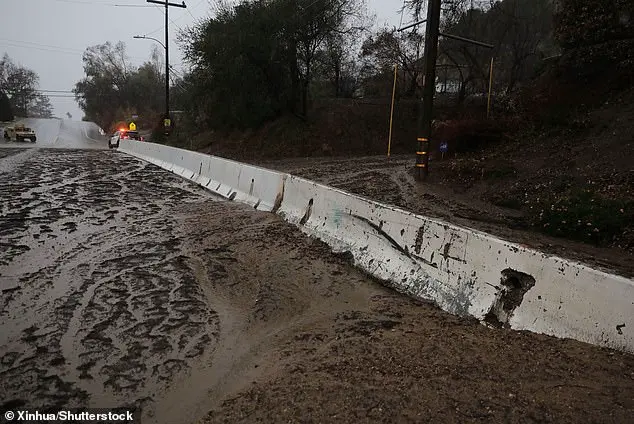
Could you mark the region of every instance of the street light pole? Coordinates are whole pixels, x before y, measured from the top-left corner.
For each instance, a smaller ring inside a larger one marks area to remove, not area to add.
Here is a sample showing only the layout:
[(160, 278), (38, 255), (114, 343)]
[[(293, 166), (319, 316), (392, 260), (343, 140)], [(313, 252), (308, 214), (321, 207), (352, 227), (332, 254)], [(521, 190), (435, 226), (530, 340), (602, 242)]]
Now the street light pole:
[[(169, 117), (169, 69), (166, 65), (166, 71), (165, 75), (166, 81), (165, 87), (166, 93), (166, 102), (165, 107), (166, 113), (165, 117)], [(138, 39), (147, 39), (152, 40), (158, 43), (162, 46), (165, 51), (165, 61), (168, 65), (168, 44), (164, 44), (164, 43), (157, 39), (152, 37), (135, 35), (133, 38)]]
[(166, 132), (171, 127), (170, 110), (169, 87), (169, 49), (168, 26), (169, 22), (168, 11), (170, 6), (182, 8), (186, 8), (185, 2), (183, 0), (181, 4), (171, 3), (167, 0), (162, 1), (156, 0), (145, 0), (149, 3), (159, 4), (165, 6), (165, 41), (164, 45), (165, 51), (165, 63), (166, 67), (165, 78), (165, 102), (166, 100), (165, 108), (164, 125)]
[[(166, 77), (165, 86), (165, 99), (166, 103), (165, 114), (165, 119), (170, 119), (170, 109), (169, 86), (169, 49), (168, 26), (168, 2), (169, 1), (165, 0), (165, 67), (166, 65), (165, 73)], [(166, 121), (164, 121), (164, 126), (166, 134), (168, 125), (165, 125)]]

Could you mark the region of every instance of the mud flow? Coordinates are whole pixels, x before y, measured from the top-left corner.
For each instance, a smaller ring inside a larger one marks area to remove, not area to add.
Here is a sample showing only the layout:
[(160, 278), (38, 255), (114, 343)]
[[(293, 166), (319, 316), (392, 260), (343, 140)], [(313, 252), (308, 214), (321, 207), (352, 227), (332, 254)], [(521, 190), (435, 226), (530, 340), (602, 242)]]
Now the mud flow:
[(114, 151), (33, 149), (0, 149), (0, 409), (134, 406), (141, 409), (144, 423), (327, 422), (457, 422), (630, 422), (634, 414), (634, 356), (577, 342), (495, 328), (444, 313), (432, 305), (400, 296), (354, 268), (348, 254), (333, 254), (325, 244), (302, 233), (273, 214), (255, 211), (249, 206), (221, 200), (166, 171)]
[(176, 377), (188, 371), (190, 362), (213, 344), (218, 332), (216, 313), (207, 305), (182, 252), (182, 241), (176, 233), (172, 209), (176, 206), (211, 198), (205, 192), (164, 171), (120, 154), (74, 150), (12, 150), (0, 150), (3, 160), (12, 160), (9, 171), (2, 173), (0, 237), (0, 273), (2, 332), (0, 339), (0, 394), (5, 407), (14, 406), (58, 408), (62, 406), (144, 404)]

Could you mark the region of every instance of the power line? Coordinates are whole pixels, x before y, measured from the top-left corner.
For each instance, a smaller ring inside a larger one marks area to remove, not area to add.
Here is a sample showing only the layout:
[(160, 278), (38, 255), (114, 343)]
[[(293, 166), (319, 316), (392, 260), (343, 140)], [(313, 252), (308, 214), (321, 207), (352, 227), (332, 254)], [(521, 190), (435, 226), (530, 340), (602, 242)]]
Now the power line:
[(403, 0), (403, 5), (401, 9), (401, 14), (400, 19), (399, 28), (402, 27), (403, 16), (405, 8), (405, 0)]
[[(28, 41), (24, 41), (8, 39), (4, 39), (0, 38), (0, 46), (20, 48), (31, 49), (43, 51), (53, 52), (73, 55), (82, 56), (87, 51), (78, 49), (32, 42)], [(147, 57), (133, 56), (129, 56), (129, 58), (143, 60), (147, 60)]]
[[(179, 30), (183, 31), (183, 30), (175, 21), (179, 20), (186, 16), (186, 14), (184, 11), (181, 15), (173, 20), (170, 17), (169, 19), (171, 23), (178, 27)], [(160, 27), (155, 29), (149, 32), (145, 33), (146, 36), (151, 35), (165, 28), (162, 26)], [(201, 0), (194, 6), (190, 9), (194, 9), (204, 2), (206, 0)], [(193, 14), (190, 11), (187, 7), (186, 12), (195, 20), (198, 18), (195, 18)], [(158, 5), (154, 5), (154, 6), (164, 14), (164, 13), (163, 9), (159, 6)]]
[(77, 49), (73, 48), (69, 48), (61, 46), (51, 45), (34, 42), (22, 40), (18, 40), (10, 39), (0, 38), (0, 41), (4, 41), (14, 43), (27, 44), (36, 46), (40, 47), (44, 47), (58, 49), (83, 53), (84, 50)]
[(125, 5), (112, 3), (100, 2), (96, 2), (76, 0), (52, 0), (61, 3), (76, 4), (92, 6), (98, 6), (121, 7), (130, 7), (135, 8), (146, 7), (150, 7), (147, 5)]
[(170, 68), (171, 72), (175, 74), (178, 78), (183, 79), (184, 79), (184, 72), (182, 72), (176, 69), (172, 66), (170, 64)]
[(197, 18), (191, 13), (190, 9), (194, 9), (196, 8), (203, 3), (204, 0), (200, 0), (197, 4), (190, 8), (188, 8), (186, 9), (190, 16), (196, 21)]
[(9, 47), (22, 48), (51, 52), (81, 56), (83, 53), (72, 52), (59, 50), (54, 50), (49, 48), (45, 48), (33, 46), (28, 46), (20, 45), (9, 43), (0, 43), (1, 46)]
[[(181, 27), (177, 24), (176, 23), (172, 18), (168, 16), (170, 22), (176, 26), (179, 30), (183, 31)], [(164, 14), (163, 10), (160, 6), (156, 5), (152, 5), (155, 7), (159, 10), (161, 10), (163, 13)], [(184, 12), (182, 15), (176, 18), (176, 20), (181, 19), (185, 14)], [(164, 27), (164, 26), (160, 28), (163, 29)], [(149, 32), (148, 34), (150, 34)]]
[[(164, 25), (156, 29), (149, 32), (145, 33), (146, 37), (148, 35), (151, 35), (159, 31), (164, 29), (165, 28)], [(157, 6), (156, 5), (152, 5), (162, 12), (163, 15), (164, 13), (164, 11)]]

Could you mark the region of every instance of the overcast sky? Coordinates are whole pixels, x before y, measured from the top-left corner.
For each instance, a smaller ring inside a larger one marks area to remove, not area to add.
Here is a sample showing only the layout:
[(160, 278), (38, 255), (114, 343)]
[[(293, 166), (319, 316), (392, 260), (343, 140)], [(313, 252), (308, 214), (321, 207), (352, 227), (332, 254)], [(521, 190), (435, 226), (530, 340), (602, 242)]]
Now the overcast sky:
[[(139, 65), (148, 59), (154, 41), (133, 39), (133, 35), (146, 35), (164, 41), (164, 19), (163, 8), (149, 4), (142, 0), (0, 0), (2, 15), (0, 26), (0, 56), (6, 52), (17, 63), (34, 70), (40, 76), (40, 90), (70, 91), (83, 76), (82, 54), (86, 47), (110, 41), (114, 43), (124, 41), (132, 63)], [(178, 30), (192, 25), (196, 20), (212, 15), (212, 0), (185, 0), (188, 9), (170, 8), (170, 62), (178, 71), (183, 69), (183, 59), (174, 37)], [(376, 16), (376, 25), (398, 26), (401, 19), (400, 9), (404, 0), (366, 0), (369, 13)], [(69, 93), (55, 93), (51, 99), (55, 115), (62, 117), (69, 111), (75, 120), (84, 116)], [(170, 0), (177, 3), (182, 0)]]

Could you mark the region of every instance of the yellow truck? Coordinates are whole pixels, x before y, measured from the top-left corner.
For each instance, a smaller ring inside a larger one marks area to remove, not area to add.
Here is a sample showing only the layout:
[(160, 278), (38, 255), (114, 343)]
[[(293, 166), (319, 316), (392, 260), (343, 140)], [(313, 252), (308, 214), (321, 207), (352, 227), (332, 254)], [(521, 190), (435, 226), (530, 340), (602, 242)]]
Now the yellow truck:
[(14, 126), (4, 127), (4, 136), (5, 140), (9, 141), (13, 141), (22, 142), (28, 139), (29, 140), (34, 143), (36, 142), (36, 135), (35, 131), (21, 123), (19, 123)]

